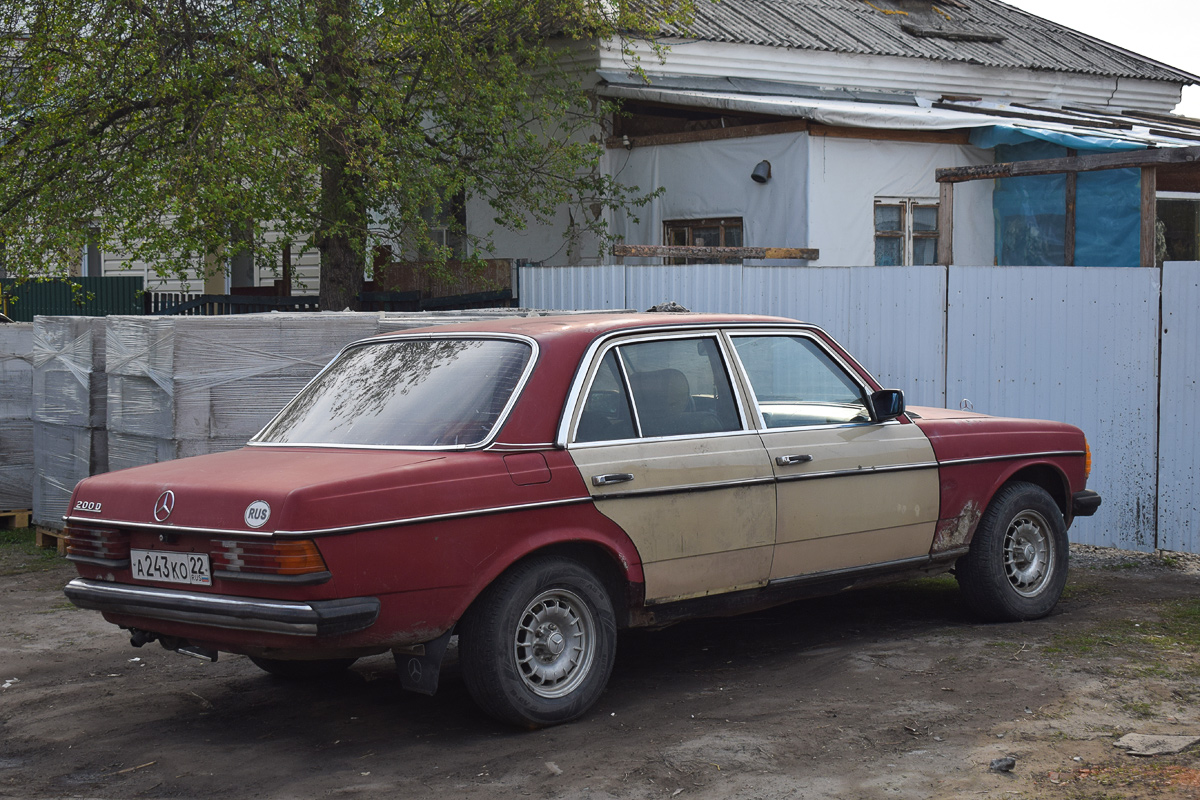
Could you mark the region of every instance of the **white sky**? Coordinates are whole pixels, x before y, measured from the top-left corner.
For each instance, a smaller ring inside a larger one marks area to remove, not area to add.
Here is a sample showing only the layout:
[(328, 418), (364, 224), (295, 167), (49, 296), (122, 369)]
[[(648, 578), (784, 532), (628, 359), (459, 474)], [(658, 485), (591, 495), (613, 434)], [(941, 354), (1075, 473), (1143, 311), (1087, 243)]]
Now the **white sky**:
[[(1036, 0), (1002, 0), (1024, 10), (1200, 77), (1200, 0)], [(1176, 113), (1200, 119), (1200, 86), (1184, 87), (1182, 103), (1175, 109)]]

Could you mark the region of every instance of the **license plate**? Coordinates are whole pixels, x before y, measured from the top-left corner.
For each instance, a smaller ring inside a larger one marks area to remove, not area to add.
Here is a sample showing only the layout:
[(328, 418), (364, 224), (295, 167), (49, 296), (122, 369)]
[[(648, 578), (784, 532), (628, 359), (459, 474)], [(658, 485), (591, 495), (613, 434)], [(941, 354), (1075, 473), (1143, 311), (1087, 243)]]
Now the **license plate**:
[(131, 554), (131, 565), (134, 579), (198, 585), (211, 585), (211, 577), (208, 554), (199, 553), (182, 553), (132, 549)]

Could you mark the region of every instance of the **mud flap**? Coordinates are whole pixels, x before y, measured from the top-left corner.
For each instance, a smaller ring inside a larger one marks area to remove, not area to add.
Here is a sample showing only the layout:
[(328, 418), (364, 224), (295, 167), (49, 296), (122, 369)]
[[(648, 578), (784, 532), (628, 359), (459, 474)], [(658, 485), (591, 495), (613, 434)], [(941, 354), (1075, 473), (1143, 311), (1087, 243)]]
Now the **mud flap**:
[(438, 638), (420, 645), (392, 650), (403, 689), (427, 695), (433, 695), (438, 687), (441, 664), (453, 634), (453, 628)]

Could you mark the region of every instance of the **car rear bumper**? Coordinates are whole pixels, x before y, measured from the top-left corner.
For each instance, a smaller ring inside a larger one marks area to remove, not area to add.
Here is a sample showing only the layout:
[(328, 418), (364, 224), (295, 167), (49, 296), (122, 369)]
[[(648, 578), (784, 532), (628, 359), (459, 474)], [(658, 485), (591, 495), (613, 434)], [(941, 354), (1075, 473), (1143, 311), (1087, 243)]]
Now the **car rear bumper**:
[(1090, 490), (1076, 492), (1072, 497), (1072, 516), (1092, 516), (1100, 506), (1102, 501), (1101, 497), (1097, 492)]
[(76, 578), (64, 587), (64, 593), (77, 606), (107, 613), (210, 626), (226, 629), (254, 631), (305, 637), (319, 637), (353, 633), (371, 626), (379, 616), (380, 604), (379, 598), (365, 597), (318, 601), (279, 601), (121, 584), (115, 584)]

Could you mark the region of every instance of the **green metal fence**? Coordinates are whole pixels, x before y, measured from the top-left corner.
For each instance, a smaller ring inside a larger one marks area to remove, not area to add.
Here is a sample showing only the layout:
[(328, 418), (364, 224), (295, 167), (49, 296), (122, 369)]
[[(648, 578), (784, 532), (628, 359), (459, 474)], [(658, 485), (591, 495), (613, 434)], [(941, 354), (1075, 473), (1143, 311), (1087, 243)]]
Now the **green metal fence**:
[(82, 277), (63, 280), (17, 282), (14, 278), (0, 280), (0, 311), (15, 321), (32, 321), (35, 315), (105, 316), (112, 314), (144, 314), (144, 304), (142, 296), (143, 280), (142, 276), (121, 276), (117, 277)]

